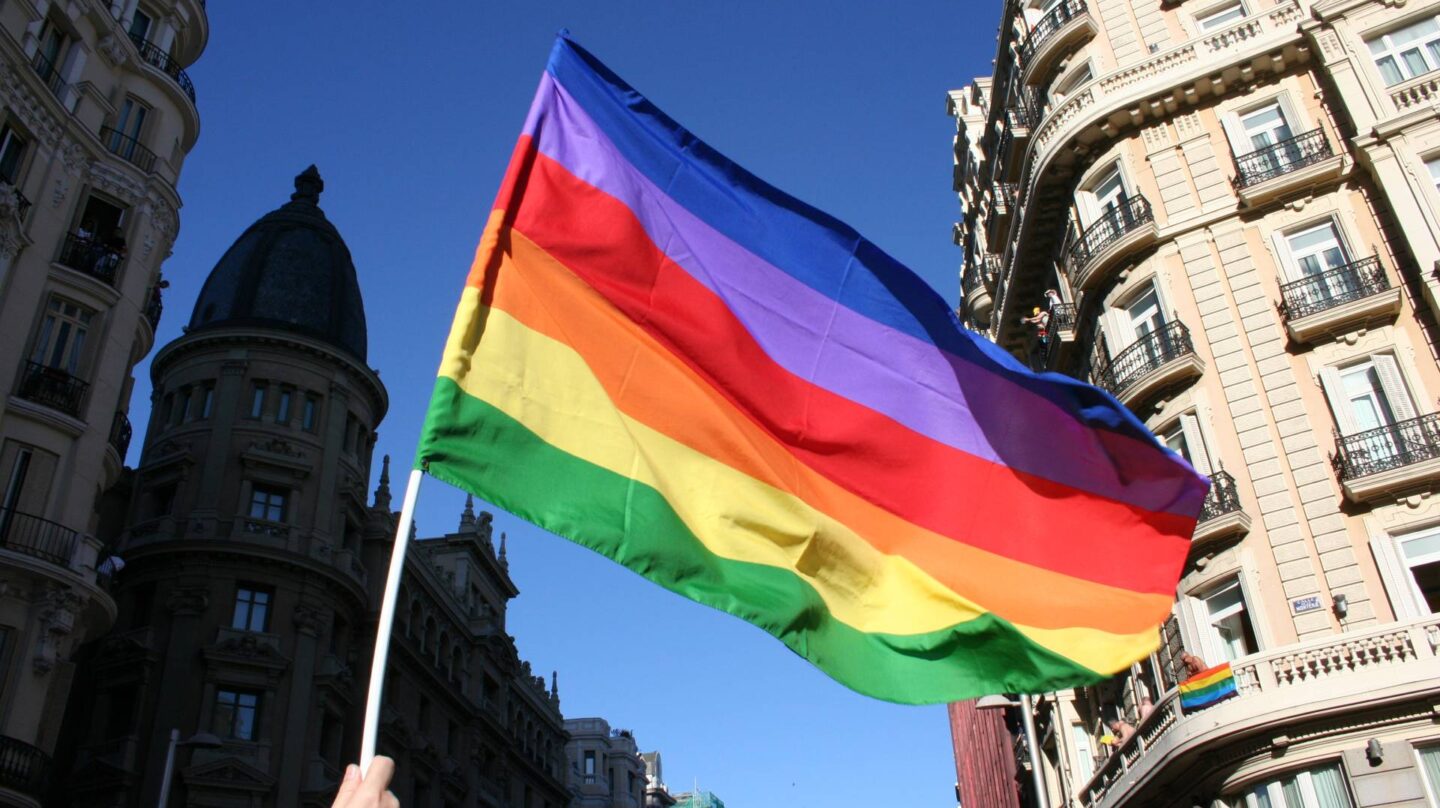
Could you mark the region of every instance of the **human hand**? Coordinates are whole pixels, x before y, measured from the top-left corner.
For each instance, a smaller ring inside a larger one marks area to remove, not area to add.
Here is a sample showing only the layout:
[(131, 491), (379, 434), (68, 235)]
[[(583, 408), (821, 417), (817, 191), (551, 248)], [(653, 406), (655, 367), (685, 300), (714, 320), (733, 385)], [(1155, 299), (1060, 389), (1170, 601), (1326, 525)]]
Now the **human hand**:
[(375, 756), (367, 774), (362, 778), (359, 767), (353, 764), (347, 767), (332, 808), (400, 808), (400, 803), (393, 793), (387, 790), (394, 772), (394, 761), (387, 757)]

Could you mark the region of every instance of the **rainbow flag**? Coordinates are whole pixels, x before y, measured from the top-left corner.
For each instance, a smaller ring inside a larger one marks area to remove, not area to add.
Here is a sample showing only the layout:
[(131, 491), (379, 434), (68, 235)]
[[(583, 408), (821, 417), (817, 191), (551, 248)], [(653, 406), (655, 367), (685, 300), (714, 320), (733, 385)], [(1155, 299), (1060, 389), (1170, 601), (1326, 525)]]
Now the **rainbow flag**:
[(1236, 683), (1230, 663), (1226, 662), (1196, 674), (1180, 683), (1178, 687), (1182, 709), (1191, 710), (1204, 708), (1236, 694)]
[(933, 703), (998, 692), (1040, 692), (1102, 680), (1157, 647), (1157, 626), (1166, 616), (1207, 484), (1107, 394), (1066, 377), (1032, 375), (1008, 354), (962, 329), (948, 304), (921, 279), (844, 224), (762, 182), (694, 137), (563, 34), (557, 41), (474, 260), (448, 339), (416, 459), (431, 474), (621, 563), (658, 585), (756, 624), (840, 682), (862, 693), (897, 702)]

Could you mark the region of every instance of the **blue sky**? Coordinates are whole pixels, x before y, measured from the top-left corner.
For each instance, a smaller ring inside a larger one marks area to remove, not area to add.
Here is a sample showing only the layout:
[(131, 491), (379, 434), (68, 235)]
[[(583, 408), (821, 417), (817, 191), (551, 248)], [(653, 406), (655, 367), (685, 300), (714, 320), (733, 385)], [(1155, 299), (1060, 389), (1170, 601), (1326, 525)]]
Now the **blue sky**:
[[(393, 399), (377, 448), (408, 468), (445, 334), (473, 251), (556, 30), (563, 28), (684, 125), (759, 176), (852, 224), (955, 301), (960, 254), (948, 237), (959, 211), (950, 187), (952, 122), (945, 114), (945, 91), (990, 70), (1000, 0), (909, 0), (899, 3), (730, 0), (726, 2), (277, 2), (213, 3), (209, 49), (191, 69), (202, 118), (201, 138), (183, 170), (182, 230), (164, 272), (171, 282), (158, 344), (179, 336), (204, 276), (250, 222), (287, 200), (294, 174), (317, 163), (327, 184), (321, 204), (350, 244), (367, 304), (371, 357)], [(852, 693), (824, 676), (756, 628), (665, 592), (602, 558), (499, 513), (496, 527), (509, 533), (511, 571), (523, 593), (511, 606), (509, 628), (537, 671), (559, 670), (562, 710), (571, 718), (596, 715), (634, 731), (643, 748), (661, 750), (672, 792), (699, 783), (735, 808), (952, 805), (954, 772), (944, 708), (889, 705)], [(432, 479), (423, 488), (418, 522), (421, 536), (454, 530), (464, 497)], [(149, 397), (148, 360), (138, 368), (131, 420), (145, 423)]]

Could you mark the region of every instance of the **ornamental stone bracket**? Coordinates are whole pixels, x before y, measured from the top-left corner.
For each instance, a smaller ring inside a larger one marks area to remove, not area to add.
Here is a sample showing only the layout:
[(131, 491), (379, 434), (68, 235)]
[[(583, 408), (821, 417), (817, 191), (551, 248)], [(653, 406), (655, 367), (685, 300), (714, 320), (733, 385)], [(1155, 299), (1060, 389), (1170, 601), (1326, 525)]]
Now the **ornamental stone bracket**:
[(40, 629), (37, 636), (32, 665), (35, 673), (42, 676), (49, 673), (65, 654), (66, 640), (74, 629), (77, 616), (83, 604), (82, 599), (69, 589), (49, 589), (37, 601)]

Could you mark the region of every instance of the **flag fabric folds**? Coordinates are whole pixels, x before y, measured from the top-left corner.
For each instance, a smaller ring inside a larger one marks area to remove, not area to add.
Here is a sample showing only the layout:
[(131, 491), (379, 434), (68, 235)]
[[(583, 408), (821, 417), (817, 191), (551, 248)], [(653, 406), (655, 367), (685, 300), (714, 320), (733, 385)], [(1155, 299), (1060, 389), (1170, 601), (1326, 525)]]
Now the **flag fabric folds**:
[(1237, 690), (1236, 683), (1230, 663), (1226, 662), (1208, 669), (1190, 677), (1178, 685), (1179, 696), (1182, 710), (1202, 709), (1236, 694)]
[(565, 35), (558, 38), (476, 254), (447, 342), (416, 460), (427, 472), (591, 549), (680, 594), (742, 618), (765, 630), (844, 685), (884, 700), (928, 704), (996, 692), (1037, 692), (1098, 681), (1151, 651), (1169, 606), (1207, 484), (1106, 393), (1065, 377), (1032, 375), (1004, 351), (964, 331), (949, 306), (924, 281), (842, 223), (762, 182), (681, 128)]

